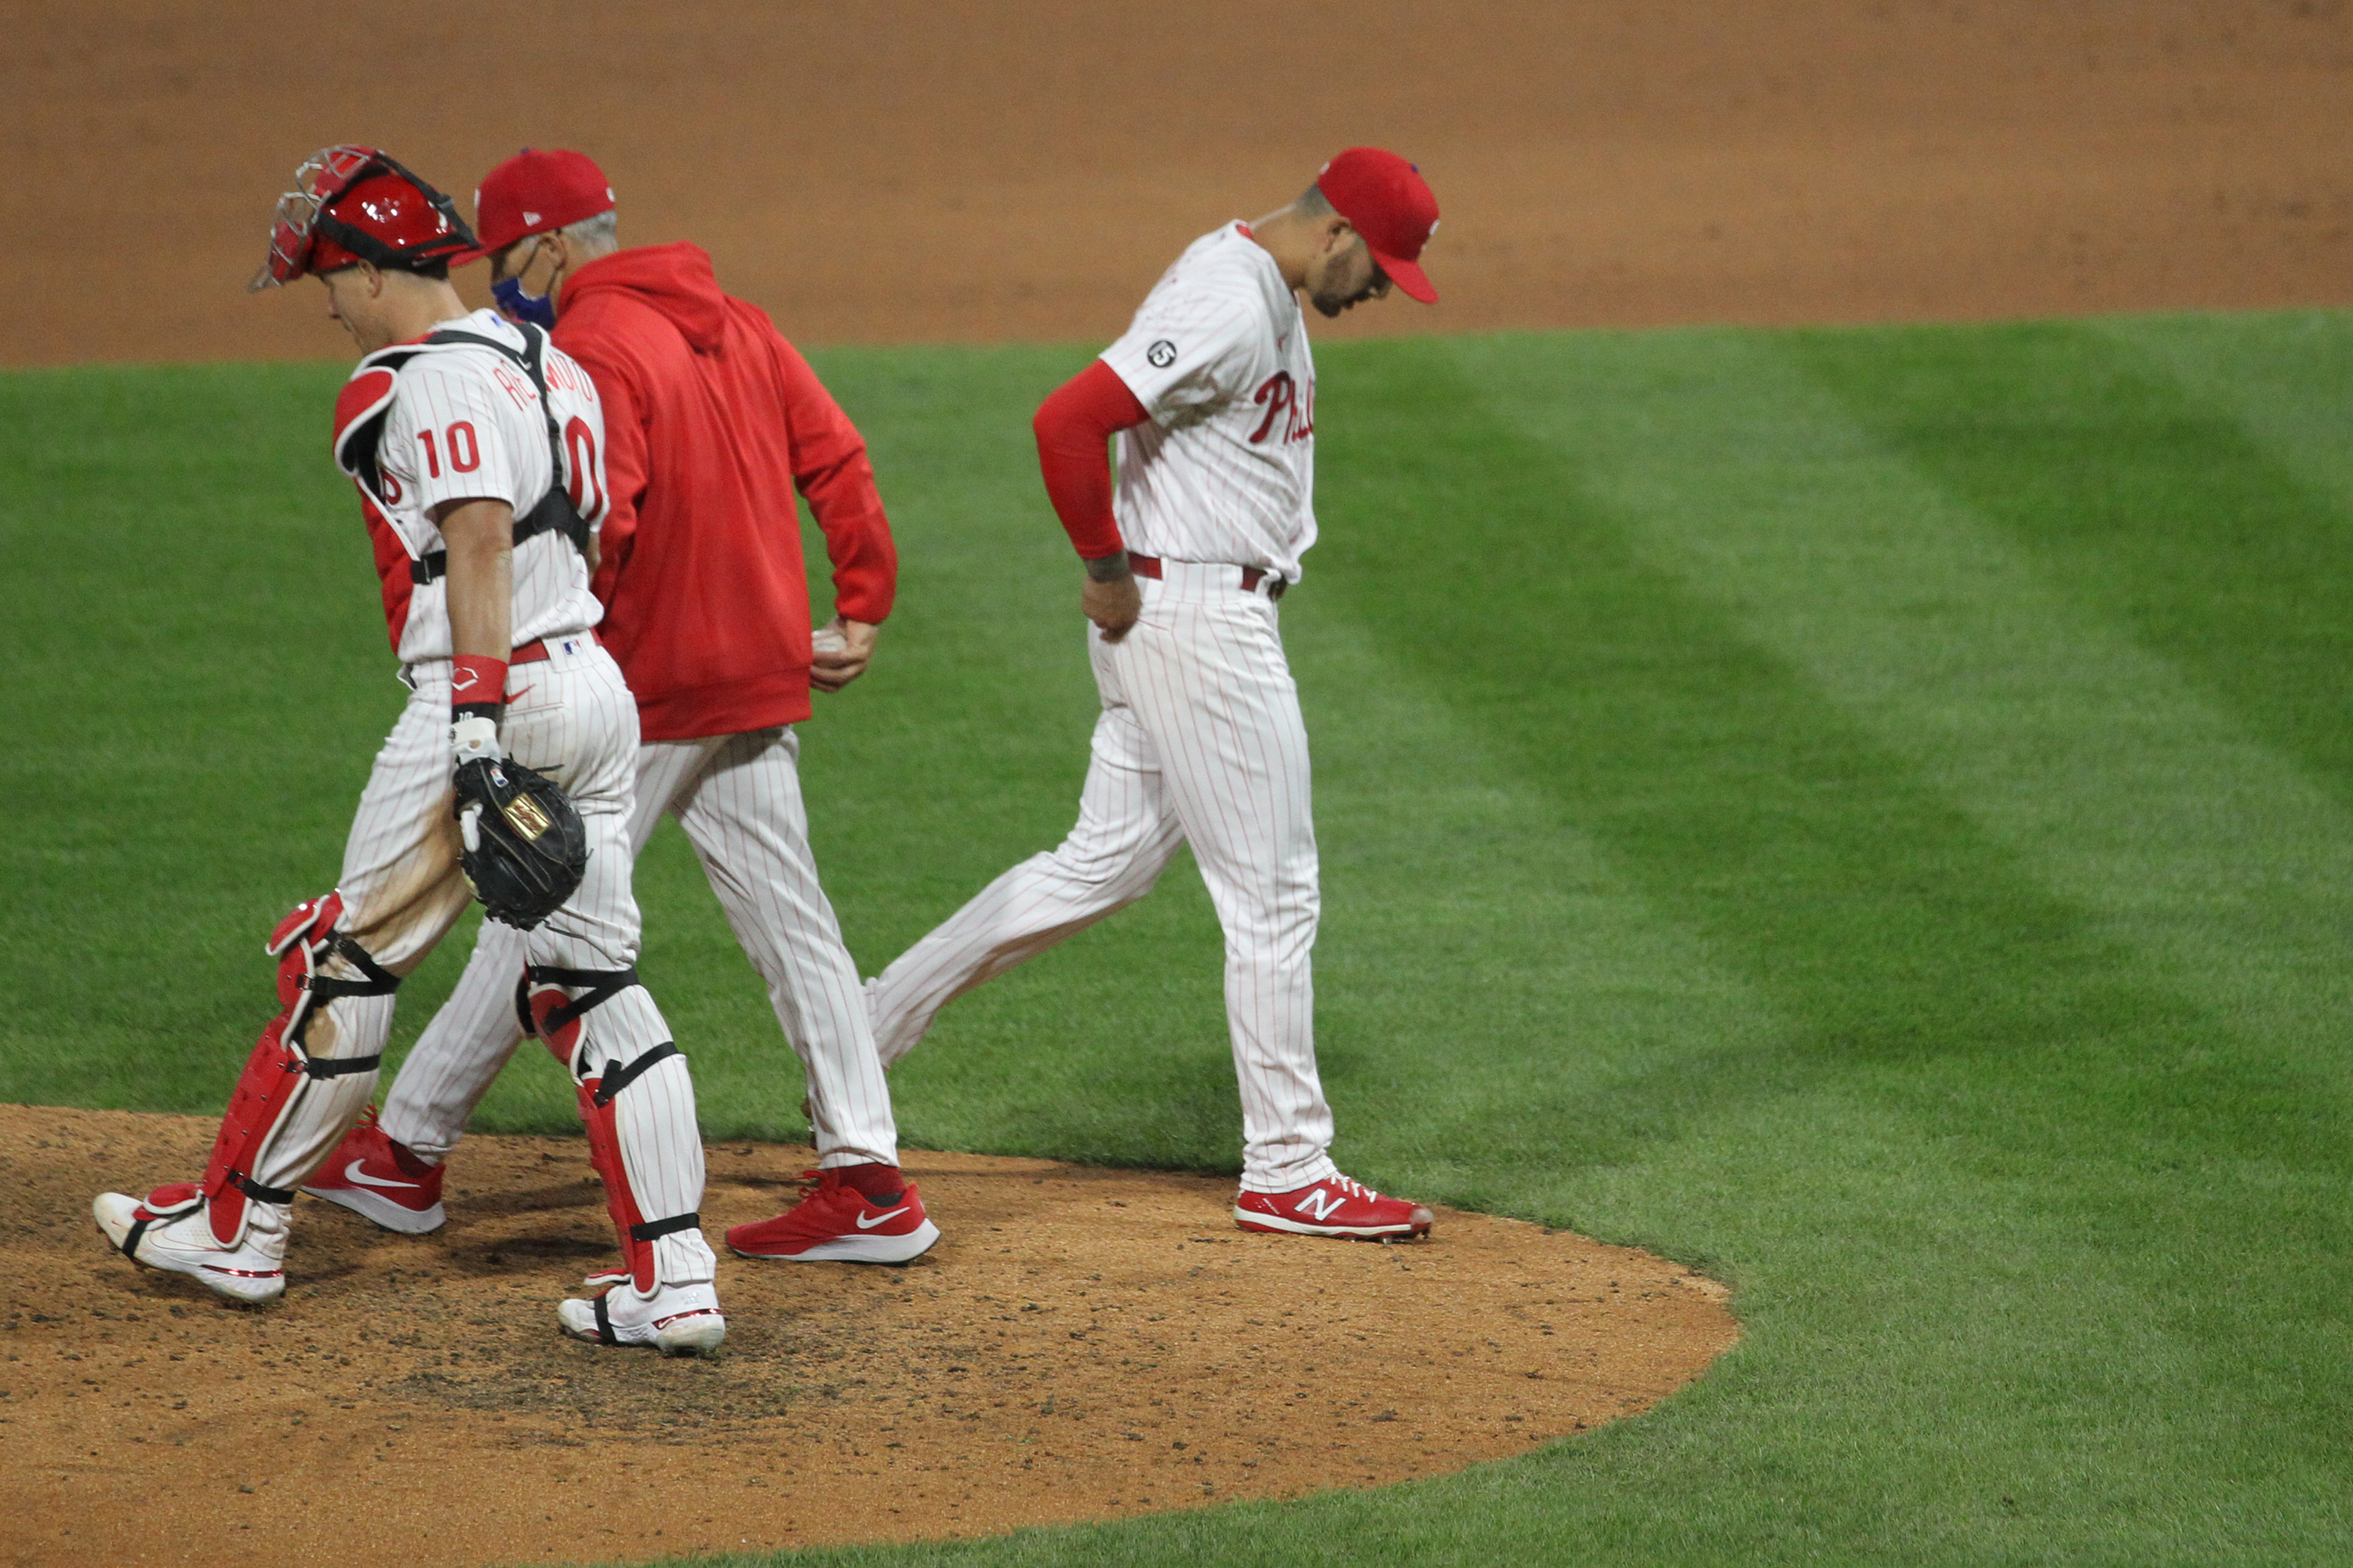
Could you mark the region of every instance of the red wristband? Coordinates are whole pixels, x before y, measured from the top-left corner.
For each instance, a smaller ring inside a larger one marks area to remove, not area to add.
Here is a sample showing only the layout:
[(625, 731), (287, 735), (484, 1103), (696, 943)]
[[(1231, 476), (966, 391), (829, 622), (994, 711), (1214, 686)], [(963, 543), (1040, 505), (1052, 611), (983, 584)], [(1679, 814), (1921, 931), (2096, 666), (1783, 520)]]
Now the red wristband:
[(482, 656), (459, 655), (452, 660), (451, 684), (451, 704), (453, 710), (503, 706), (508, 669), (508, 661)]

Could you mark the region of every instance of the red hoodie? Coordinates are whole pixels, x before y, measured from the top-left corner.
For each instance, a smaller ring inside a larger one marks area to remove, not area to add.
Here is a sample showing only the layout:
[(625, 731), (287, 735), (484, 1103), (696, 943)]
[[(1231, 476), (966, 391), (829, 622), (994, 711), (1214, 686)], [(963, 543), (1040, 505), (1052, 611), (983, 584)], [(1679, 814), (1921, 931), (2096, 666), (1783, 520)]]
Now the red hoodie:
[(706, 252), (683, 243), (622, 250), (587, 264), (564, 284), (554, 342), (591, 373), (604, 403), (609, 500), (594, 590), (607, 610), (598, 629), (635, 693), (646, 741), (730, 735), (808, 718), (811, 622), (795, 488), (806, 496), (827, 541), (839, 614), (879, 623), (892, 609), (896, 554), (861, 438), (810, 368), (759, 309), (721, 292)]

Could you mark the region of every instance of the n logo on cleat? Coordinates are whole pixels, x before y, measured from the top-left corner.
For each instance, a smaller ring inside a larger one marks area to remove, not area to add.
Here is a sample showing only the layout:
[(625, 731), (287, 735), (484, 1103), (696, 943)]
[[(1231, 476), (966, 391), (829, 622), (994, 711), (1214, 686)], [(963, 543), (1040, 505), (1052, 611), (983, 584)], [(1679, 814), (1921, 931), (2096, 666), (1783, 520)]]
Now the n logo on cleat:
[(1295, 1208), (1294, 1213), (1311, 1213), (1317, 1222), (1325, 1222), (1345, 1202), (1345, 1195), (1318, 1187), (1309, 1191)]

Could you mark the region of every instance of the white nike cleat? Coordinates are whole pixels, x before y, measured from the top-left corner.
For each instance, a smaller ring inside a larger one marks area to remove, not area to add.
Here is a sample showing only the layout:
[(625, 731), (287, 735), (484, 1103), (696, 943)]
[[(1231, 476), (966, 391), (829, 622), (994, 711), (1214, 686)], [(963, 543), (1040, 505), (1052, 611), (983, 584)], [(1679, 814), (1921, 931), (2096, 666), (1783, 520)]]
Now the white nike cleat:
[[(717, 1303), (715, 1284), (657, 1286), (651, 1297), (640, 1296), (625, 1276), (591, 1299), (566, 1299), (558, 1305), (559, 1320), (565, 1334), (594, 1344), (650, 1347), (670, 1355), (701, 1355), (714, 1352), (725, 1338), (725, 1323)], [(590, 1278), (591, 1287), (615, 1277), (598, 1275)]]
[(249, 1205), (245, 1234), (236, 1247), (221, 1248), (212, 1233), (206, 1205), (191, 1182), (159, 1188), (145, 1200), (117, 1192), (102, 1192), (92, 1202), (93, 1218), (114, 1248), (142, 1266), (191, 1276), (227, 1300), (253, 1306), (276, 1299), (284, 1290), (282, 1261), (287, 1237), (289, 1210), (277, 1204), (256, 1202)]
[(444, 1167), (429, 1164), (380, 1130), (372, 1107), (299, 1191), (353, 1210), (382, 1227), (404, 1234), (425, 1234), (441, 1227), (447, 1220), (441, 1199)]

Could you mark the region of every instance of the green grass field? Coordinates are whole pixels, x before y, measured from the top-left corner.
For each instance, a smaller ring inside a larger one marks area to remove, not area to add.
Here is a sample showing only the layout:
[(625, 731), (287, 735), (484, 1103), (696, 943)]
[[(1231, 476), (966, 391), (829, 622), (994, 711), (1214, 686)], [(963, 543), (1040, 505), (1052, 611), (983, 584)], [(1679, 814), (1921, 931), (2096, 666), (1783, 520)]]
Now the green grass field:
[[(2353, 920), (2353, 316), (2301, 314), (1960, 328), (1524, 336), (1340, 345), (1322, 356), (1320, 545), (1282, 614), (1314, 741), (1328, 912), (1319, 951), (1320, 1047), (1347, 1169), (1382, 1187), (1651, 1246), (1734, 1284), (1746, 1340), (1700, 1383), (1640, 1419), (1445, 1480), (933, 1549), (803, 1554), (793, 1563), (2316, 1564), (2353, 1561), (2348, 944)], [(357, 520), (322, 449), (337, 366), (12, 373), (0, 378), (0, 1099), (188, 1111), (216, 1109), (269, 1003), (261, 935), (332, 876), (353, 799), (397, 701)], [(902, 545), (902, 602), (873, 672), (804, 731), (821, 861), (860, 961), (877, 968), (987, 878), (1068, 826), (1092, 715), (1071, 564), (1036, 482), (1025, 418), (1086, 349), (830, 352), (819, 367), (869, 433)], [(1219, 936), (1197, 877), (1181, 866), (1152, 899), (957, 1005), (893, 1079), (910, 1145), (1233, 1171), (1240, 1132), (1219, 1002)], [(691, 1054), (711, 1133), (798, 1135), (798, 1077), (681, 840), (669, 831), (643, 863), (648, 975)], [(569, 1129), (570, 1093), (534, 1053), (496, 1091), (487, 1126)], [(406, 991), (399, 1044), (411, 1039), (459, 967), (447, 950)]]

